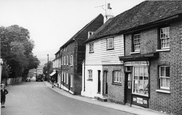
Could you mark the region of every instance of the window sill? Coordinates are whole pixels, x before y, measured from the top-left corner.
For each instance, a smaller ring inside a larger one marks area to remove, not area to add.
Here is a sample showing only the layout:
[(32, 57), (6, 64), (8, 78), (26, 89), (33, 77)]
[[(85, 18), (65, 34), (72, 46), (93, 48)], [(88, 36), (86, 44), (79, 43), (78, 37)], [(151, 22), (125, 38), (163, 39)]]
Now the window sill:
[(168, 90), (157, 89), (156, 92), (169, 94), (172, 93)]
[(133, 54), (140, 54), (140, 52), (138, 51), (136, 52), (130, 52), (131, 56)]
[(164, 49), (157, 49), (156, 52), (167, 52), (171, 50), (168, 48)]
[(114, 48), (107, 48), (107, 50), (114, 50)]

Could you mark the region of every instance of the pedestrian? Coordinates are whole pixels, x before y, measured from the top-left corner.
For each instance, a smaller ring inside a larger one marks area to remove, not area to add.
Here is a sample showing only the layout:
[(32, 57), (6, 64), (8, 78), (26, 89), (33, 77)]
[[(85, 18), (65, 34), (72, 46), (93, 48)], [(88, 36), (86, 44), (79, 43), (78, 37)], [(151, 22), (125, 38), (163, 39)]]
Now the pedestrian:
[(54, 88), (54, 78), (52, 76), (51, 80), (52, 84), (52, 88)]
[(1, 108), (5, 108), (6, 95), (8, 94), (7, 88), (6, 90), (4, 83), (3, 85), (2, 83), (1, 88)]

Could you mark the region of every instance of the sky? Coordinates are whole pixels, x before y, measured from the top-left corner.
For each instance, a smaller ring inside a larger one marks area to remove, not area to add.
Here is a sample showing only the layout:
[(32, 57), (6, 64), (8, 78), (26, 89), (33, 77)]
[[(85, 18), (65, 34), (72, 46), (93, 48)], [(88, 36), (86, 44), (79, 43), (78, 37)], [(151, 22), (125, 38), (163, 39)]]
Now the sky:
[(88, 23), (100, 14), (105, 14), (105, 10), (101, 6), (107, 3), (111, 4), (112, 11), (115, 16), (131, 8), (145, 0), (0, 0), (0, 26), (7, 27), (13, 25), (18, 25), (29, 30), (30, 34), (30, 39), (34, 40), (34, 45), (33, 54), (41, 61), (41, 65), (44, 65), (47, 61), (47, 54), (49, 54), (49, 59), (50, 61), (55, 58), (55, 54), (63, 44), (67, 42), (68, 40)]

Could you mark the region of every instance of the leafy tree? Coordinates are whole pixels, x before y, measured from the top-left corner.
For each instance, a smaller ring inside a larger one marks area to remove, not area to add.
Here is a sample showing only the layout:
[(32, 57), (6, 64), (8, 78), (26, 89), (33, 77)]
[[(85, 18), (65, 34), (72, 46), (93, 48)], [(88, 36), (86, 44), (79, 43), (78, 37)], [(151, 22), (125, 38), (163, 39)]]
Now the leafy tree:
[(32, 51), (34, 47), (34, 43), (33, 40), (30, 39), (29, 31), (26, 29), (17, 25), (11, 25), (13, 26), (5, 27), (0, 27), (0, 32), (1, 46), (1, 56), (3, 60), (4, 61), (5, 61), (7, 65), (9, 65), (10, 72), (9, 77), (21, 77), (19, 76), (26, 77), (27, 75), (29, 70), (35, 68), (37, 68), (40, 62), (37, 57), (33, 55)]
[(53, 72), (53, 64), (50, 60), (49, 62), (45, 63), (43, 69), (43, 74), (48, 78), (49, 75), (47, 75)]

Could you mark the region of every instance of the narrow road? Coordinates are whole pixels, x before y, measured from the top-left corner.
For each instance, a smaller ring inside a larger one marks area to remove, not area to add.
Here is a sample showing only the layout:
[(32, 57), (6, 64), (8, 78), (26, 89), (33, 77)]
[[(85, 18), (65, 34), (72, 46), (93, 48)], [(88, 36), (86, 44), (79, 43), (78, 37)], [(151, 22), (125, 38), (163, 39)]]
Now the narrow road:
[(7, 90), (8, 88), (9, 93), (7, 96), (6, 104), (6, 108), (2, 108), (1, 111), (2, 115), (132, 115), (132, 114), (116, 110), (101, 106), (73, 99), (62, 95), (54, 91), (45, 85), (44, 82), (25, 82), (19, 85), (9, 86), (8, 86)]

